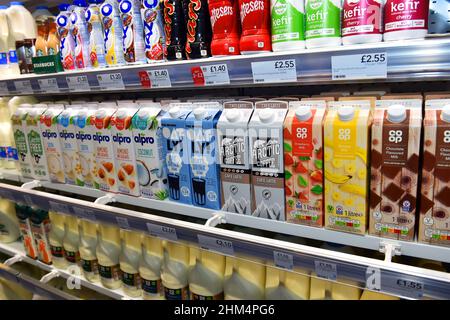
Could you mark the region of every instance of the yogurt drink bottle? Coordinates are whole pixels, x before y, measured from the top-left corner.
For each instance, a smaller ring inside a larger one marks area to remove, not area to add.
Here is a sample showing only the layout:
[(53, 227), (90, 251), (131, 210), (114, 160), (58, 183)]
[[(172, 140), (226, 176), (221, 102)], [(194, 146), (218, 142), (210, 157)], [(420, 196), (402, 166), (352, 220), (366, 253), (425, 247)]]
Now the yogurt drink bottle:
[(74, 48), (74, 55), (76, 67), (79, 69), (90, 67), (91, 65), (89, 57), (89, 36), (87, 28), (86, 17), (85, 13), (87, 5), (85, 0), (74, 0), (74, 4), (70, 18), (70, 31), (74, 40), (75, 47)]
[(162, 11), (163, 2), (159, 0), (142, 0), (141, 16), (143, 20), (145, 55), (148, 63), (157, 60), (163, 60), (167, 53), (166, 50), (166, 37), (164, 29), (163, 10)]
[(106, 0), (100, 7), (101, 16), (102, 20), (104, 36), (105, 53), (106, 65), (111, 66), (120, 65), (125, 63), (123, 51), (123, 38), (122, 21), (120, 17), (119, 4), (117, 0)]
[(160, 300), (164, 299), (164, 291), (161, 280), (161, 268), (163, 260), (163, 242), (159, 239), (154, 237), (144, 236), (142, 250), (141, 259), (139, 269), (142, 285), (143, 300)]
[(89, 55), (92, 67), (96, 68), (106, 66), (105, 53), (105, 48), (103, 36), (103, 29), (100, 10), (99, 6), (101, 2), (100, 0), (89, 0), (89, 4), (90, 4), (85, 13), (86, 20), (89, 39)]
[(80, 262), (83, 272), (84, 276), (88, 281), (92, 282), (96, 282), (100, 281), (99, 272), (98, 262), (96, 252), (96, 248), (98, 243), (97, 232), (98, 227), (96, 223), (85, 219), (80, 220), (80, 242), (79, 246), (80, 258)]
[(344, 0), (343, 3), (342, 26), (342, 41), (344, 45), (364, 43), (381, 42), (383, 35), (383, 0)]
[(141, 15), (141, 0), (120, 0), (119, 8), (121, 16), (123, 32), (123, 49), (125, 61), (128, 63), (146, 63), (145, 50), (145, 46), (143, 36), (144, 32), (143, 23)]
[(271, 6), (272, 48), (274, 52), (279, 51), (302, 49), (306, 48), (305, 47), (304, 32), (305, 14), (304, 1), (300, 0), (270, 0)]
[(60, 13), (56, 18), (57, 30), (57, 34), (59, 35), (61, 56), (63, 68), (66, 70), (71, 70), (75, 69), (75, 44), (74, 39), (70, 31), (70, 12), (68, 4), (61, 4), (57, 7), (59, 7)]
[(341, 0), (305, 0), (305, 11), (306, 19), (305, 29), (306, 47), (308, 48), (332, 46), (341, 46), (341, 17), (342, 5)]

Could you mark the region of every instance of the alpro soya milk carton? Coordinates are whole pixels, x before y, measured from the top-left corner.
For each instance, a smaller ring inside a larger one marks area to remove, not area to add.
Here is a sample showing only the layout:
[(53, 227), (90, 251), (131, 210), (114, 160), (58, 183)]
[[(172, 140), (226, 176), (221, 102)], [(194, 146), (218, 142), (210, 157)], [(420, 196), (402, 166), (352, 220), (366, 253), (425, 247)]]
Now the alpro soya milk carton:
[(249, 139), (251, 151), (252, 183), (253, 188), (252, 203), (252, 215), (273, 220), (285, 220), (284, 168), (283, 155), (283, 123), (288, 110), (288, 103), (284, 101), (269, 100), (265, 101), (256, 102), (255, 109), (249, 124)]
[(147, 198), (161, 200), (168, 198), (168, 187), (167, 170), (164, 165), (162, 135), (161, 118), (164, 113), (159, 103), (147, 102), (139, 102), (141, 109), (133, 116), (132, 123), (132, 129), (136, 155), (136, 166), (141, 196)]
[(410, 241), (414, 238), (418, 192), (419, 188), (419, 164), (421, 144), (422, 118), (422, 99), (402, 99), (400, 100), (379, 100), (373, 114), (371, 157), (371, 164), (369, 233), (377, 236)]
[(191, 183), (188, 152), (189, 148), (185, 125), (186, 117), (190, 114), (192, 107), (192, 103), (172, 103), (169, 107), (168, 114), (161, 118), (162, 129), (163, 153), (167, 169), (169, 189), (169, 199), (192, 205), (191, 187)]
[(323, 198), (324, 194), (323, 175), (323, 121), (325, 113), (326, 103), (323, 101), (312, 101), (310, 102), (290, 102), (289, 111), (285, 119), (283, 135), (284, 141), (285, 195), (286, 193), (286, 220), (289, 222), (309, 225), (318, 227), (322, 227), (323, 223)]
[(362, 234), (366, 232), (368, 208), (368, 184), (369, 180), (368, 165), (369, 134), (371, 122), (370, 103), (356, 103), (349, 101), (347, 102), (330, 102), (324, 125), (324, 162), (325, 184), (325, 227), (334, 230)]
[(33, 178), (33, 170), (30, 149), (27, 138), (26, 133), (26, 120), (28, 113), (32, 106), (29, 104), (22, 104), (13, 114), (11, 118), (13, 134), (15, 143), (18, 153), (18, 157), (21, 175), (26, 178)]
[(254, 107), (252, 102), (238, 101), (224, 102), (224, 109), (217, 125), (220, 153), (220, 175), (221, 187), (222, 209), (229, 212), (248, 215), (252, 214), (251, 207), (252, 202), (251, 199), (252, 194), (251, 189), (251, 175), (248, 124), (253, 113)]
[(190, 170), (191, 186), (193, 205), (214, 209), (221, 209), (220, 174), (219, 149), (217, 141), (217, 123), (221, 113), (222, 106), (217, 102), (211, 102), (207, 103), (193, 103), (194, 111), (186, 118), (186, 128), (189, 146), (188, 152), (190, 164), (189, 168)]
[(113, 144), (115, 160), (117, 167), (117, 185), (119, 193), (136, 196), (140, 196), (140, 194), (136, 164), (136, 159), (135, 146), (133, 138), (133, 134), (131, 129), (132, 119), (138, 109), (137, 105), (133, 103), (129, 103), (121, 105), (111, 118), (111, 131), (113, 139)]

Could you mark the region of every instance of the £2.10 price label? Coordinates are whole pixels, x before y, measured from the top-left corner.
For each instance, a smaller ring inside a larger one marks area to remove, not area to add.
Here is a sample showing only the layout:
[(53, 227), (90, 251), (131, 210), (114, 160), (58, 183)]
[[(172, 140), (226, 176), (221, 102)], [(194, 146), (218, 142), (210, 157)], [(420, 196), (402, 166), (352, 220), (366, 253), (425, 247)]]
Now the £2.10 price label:
[(20, 94), (32, 94), (33, 92), (33, 91), (30, 80), (23, 80), (19, 81), (14, 81), (15, 89), (16, 87), (16, 92)]
[(101, 90), (124, 90), (125, 86), (123, 80), (122, 75), (119, 71), (118, 73), (114, 73), (102, 74), (97, 75), (97, 79)]
[(39, 86), (41, 91), (44, 93), (56, 93), (60, 92), (60, 89), (57, 82), (56, 78), (48, 78), (44, 79), (38, 79)]
[(91, 91), (87, 76), (83, 75), (85, 76), (70, 76), (66, 77), (66, 80), (68, 85), (69, 91), (74, 92), (78, 92)]
[(198, 242), (200, 247), (204, 249), (217, 252), (226, 255), (230, 256), (234, 256), (234, 249), (232, 241), (211, 237), (198, 234)]
[(374, 53), (338, 56), (332, 56), (332, 80), (350, 80), (373, 79), (385, 79), (387, 76), (387, 55), (384, 51), (380, 53)]
[(253, 78), (253, 83), (266, 83), (289, 82), (297, 82), (297, 75), (295, 59), (287, 59), (285, 60), (266, 61), (258, 62), (253, 62), (251, 63)]
[(150, 82), (150, 86), (153, 88), (168, 88), (172, 87), (171, 81), (169, 73), (167, 69), (160, 69), (158, 70), (151, 70), (147, 72)]

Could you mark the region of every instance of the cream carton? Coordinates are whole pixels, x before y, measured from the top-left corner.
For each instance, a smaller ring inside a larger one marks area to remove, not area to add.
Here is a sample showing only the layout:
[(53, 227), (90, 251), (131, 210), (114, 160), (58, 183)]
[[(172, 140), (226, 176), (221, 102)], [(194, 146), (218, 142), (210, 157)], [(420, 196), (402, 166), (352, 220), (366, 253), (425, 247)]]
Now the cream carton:
[(32, 160), (29, 146), (26, 133), (26, 120), (28, 113), (32, 106), (29, 104), (22, 104), (13, 114), (11, 119), (12, 125), (13, 134), (15, 143), (18, 153), (18, 157), (21, 175), (26, 178), (33, 178), (33, 171)]
[(253, 103), (242, 101), (224, 102), (224, 109), (217, 125), (220, 163), (221, 197), (223, 206), (222, 210), (235, 213), (250, 215), (252, 202), (251, 181), (251, 172), (249, 147), (248, 124), (253, 113), (254, 108)]
[(249, 124), (249, 138), (251, 154), (252, 180), (253, 191), (252, 198), (252, 215), (258, 217), (283, 221), (285, 220), (285, 203), (284, 180), (283, 145), (283, 124), (288, 108), (288, 103), (283, 101), (270, 100), (266, 101), (255, 102), (255, 110)]
[(368, 203), (368, 154), (371, 119), (370, 103), (361, 104), (349, 101), (347, 102), (329, 102), (329, 108), (324, 124), (324, 159), (325, 193), (325, 227), (329, 229), (360, 234), (365, 234), (367, 225)]
[(284, 162), (286, 205), (286, 219), (288, 222), (309, 225), (319, 227), (323, 227), (323, 197), (324, 193), (323, 170), (323, 122), (326, 105), (325, 101), (312, 101), (310, 102), (290, 102), (288, 113), (284, 122), (283, 138), (284, 140)]
[(132, 119), (139, 107), (133, 103), (128, 103), (120, 106), (111, 118), (111, 130), (115, 161), (117, 168), (117, 185), (119, 193), (136, 196), (140, 196), (140, 194), (136, 164), (136, 153), (132, 130)]
[(424, 144), (423, 165), (421, 187), (421, 202), (418, 239), (422, 242), (439, 245), (450, 246), (450, 99), (444, 100), (434, 100), (426, 101), (425, 109), (424, 128)]
[(383, 100), (377, 101), (377, 106), (373, 114), (371, 157), (371, 161), (369, 233), (377, 236), (410, 241), (414, 240), (415, 221), (419, 184), (419, 167), (422, 121), (422, 101), (418, 99), (412, 100), (404, 99), (400, 100)]

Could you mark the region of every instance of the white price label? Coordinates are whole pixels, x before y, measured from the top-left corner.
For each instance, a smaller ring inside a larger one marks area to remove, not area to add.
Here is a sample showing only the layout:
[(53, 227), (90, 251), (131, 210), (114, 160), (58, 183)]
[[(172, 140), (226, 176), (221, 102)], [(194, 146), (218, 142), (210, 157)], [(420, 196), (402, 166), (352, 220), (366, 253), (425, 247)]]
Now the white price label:
[(57, 82), (56, 78), (48, 78), (46, 79), (38, 79), (39, 86), (42, 92), (45, 93), (56, 93), (60, 92), (60, 89), (57, 83)]
[(73, 209), (76, 215), (81, 219), (93, 221), (95, 221), (97, 220), (94, 212), (91, 210), (79, 207), (73, 207)]
[(97, 75), (97, 79), (99, 83), (101, 91), (102, 90), (117, 90), (115, 89), (124, 90), (125, 86), (123, 80), (122, 75), (119, 71), (119, 73), (115, 73), (101, 74)]
[(253, 78), (253, 83), (266, 83), (289, 82), (297, 82), (297, 77), (296, 64), (295, 59), (287, 59), (285, 60), (266, 61), (260, 62), (253, 62), (251, 63)]
[(1, 81), (0, 84), (0, 95), (5, 95), (9, 94), (9, 90), (7, 86), (7, 82), (5, 81)]
[(51, 201), (49, 201), (49, 204), (52, 211), (54, 211), (64, 213), (69, 213), (71, 212), (68, 205)]
[(315, 271), (318, 277), (323, 278), (330, 280), (336, 281), (337, 279), (337, 268), (336, 264), (324, 261), (316, 260), (315, 261)]
[(158, 70), (153, 70), (147, 71), (150, 81), (152, 89), (153, 88), (168, 88), (172, 87), (171, 81), (169, 73), (167, 69), (160, 69)]
[(30, 80), (23, 80), (19, 81), (14, 81), (15, 89), (16, 87), (16, 92), (20, 94), (32, 94), (33, 92), (33, 91)]
[(389, 291), (393, 291), (398, 295), (411, 298), (418, 299), (423, 297), (424, 289), (424, 285), (422, 282), (411, 279), (391, 278), (385, 277), (382, 281), (381, 289), (389, 289)]
[(206, 86), (211, 85), (215, 85), (230, 84), (230, 80), (228, 71), (227, 64), (223, 63), (225, 64), (218, 64), (205, 66), (201, 66), (201, 69), (203, 73), (204, 77), (205, 84)]
[(233, 243), (230, 241), (202, 235), (199, 234), (198, 237), (199, 246), (204, 249), (213, 251), (226, 255), (230, 256), (234, 256), (234, 250)]
[(70, 92), (91, 91), (87, 76), (67, 76), (66, 79), (69, 89)]
[(274, 256), (274, 260), (275, 266), (283, 268), (288, 270), (292, 270), (294, 266), (293, 259), (293, 255), (287, 253), (276, 251), (273, 252)]
[(130, 230), (130, 226), (127, 218), (123, 217), (116, 217), (117, 224), (118, 224), (121, 229)]
[(167, 240), (176, 241), (178, 240), (176, 229), (170, 227), (158, 225), (150, 223), (147, 223), (147, 228), (150, 234), (150, 235), (163, 239)]
[(332, 56), (332, 80), (349, 80), (372, 79), (385, 79), (387, 76), (387, 53), (383, 52), (378, 53), (374, 53), (338, 56)]

